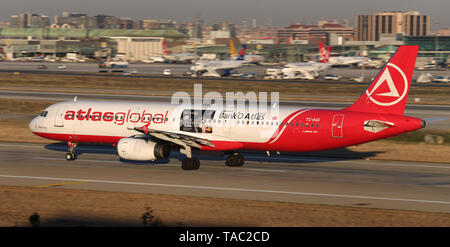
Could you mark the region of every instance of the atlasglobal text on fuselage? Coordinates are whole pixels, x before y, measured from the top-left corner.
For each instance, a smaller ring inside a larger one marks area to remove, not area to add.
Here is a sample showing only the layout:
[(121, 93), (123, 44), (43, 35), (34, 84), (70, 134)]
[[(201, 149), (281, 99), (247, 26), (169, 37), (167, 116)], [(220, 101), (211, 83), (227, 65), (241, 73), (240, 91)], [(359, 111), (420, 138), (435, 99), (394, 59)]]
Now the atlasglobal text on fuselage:
[(38, 116), (31, 121), (30, 128), (33, 133), (44, 138), (66, 142), (70, 148), (66, 156), (66, 160), (74, 160), (76, 156), (76, 146), (80, 143), (102, 143), (114, 145), (120, 158), (139, 161), (151, 161), (167, 158), (173, 149), (178, 149), (187, 156), (182, 162), (182, 168), (186, 170), (198, 169), (200, 165), (199, 159), (193, 156), (193, 150), (220, 151), (229, 154), (226, 164), (230, 166), (243, 166), (244, 158), (238, 151), (243, 150), (257, 150), (283, 152), (300, 152), (324, 150), (349, 146), (386, 138), (425, 127), (425, 122), (420, 119), (403, 115), (419, 46), (400, 46), (364, 93), (352, 106), (339, 110), (284, 107), (274, 108), (239, 108), (219, 107), (215, 104), (186, 106), (161, 102), (81, 101), (77, 100), (57, 103), (48, 107)]

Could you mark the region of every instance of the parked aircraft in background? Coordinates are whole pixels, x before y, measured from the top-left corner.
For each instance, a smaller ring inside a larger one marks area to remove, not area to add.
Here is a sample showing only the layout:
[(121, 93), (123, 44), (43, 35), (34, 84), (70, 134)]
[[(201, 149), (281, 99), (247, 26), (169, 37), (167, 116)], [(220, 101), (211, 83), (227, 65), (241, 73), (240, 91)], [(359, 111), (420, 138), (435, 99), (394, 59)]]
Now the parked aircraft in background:
[[(327, 49), (323, 48), (320, 49), (324, 52), (324, 54), (328, 61), (327, 62), (332, 66), (356, 66), (365, 64), (370, 62), (371, 61), (368, 57), (360, 56), (339, 56), (335, 57), (331, 56), (331, 51), (332, 47), (330, 45)], [(319, 46), (323, 47), (323, 43), (319, 42)]]
[(218, 60), (214, 61), (200, 60), (196, 62), (192, 67), (191, 65), (191, 70), (196, 74), (200, 74), (204, 76), (218, 77), (230, 75), (232, 70), (236, 69), (242, 66), (246, 63), (245, 60), (246, 54), (245, 56), (246, 45), (243, 46), (236, 60)]
[(315, 61), (308, 62), (304, 62), (288, 63), (283, 67), (282, 71), (284, 79), (315, 79), (318, 75), (319, 72), (329, 68), (331, 66), (328, 62), (328, 54), (325, 50), (323, 44), (319, 42), (319, 48), (320, 62), (313, 62)]
[(160, 56), (152, 56), (147, 59), (142, 60), (143, 63), (162, 63), (167, 62), (167, 60)]
[(151, 161), (168, 158), (172, 149), (178, 149), (187, 156), (182, 162), (182, 168), (186, 170), (198, 169), (200, 165), (199, 159), (193, 156), (192, 150), (217, 151), (229, 153), (226, 164), (230, 166), (242, 166), (245, 160), (238, 150), (262, 150), (268, 152), (306, 152), (346, 147), (398, 135), (425, 127), (425, 121), (418, 118), (403, 116), (419, 46), (400, 46), (364, 93), (352, 106), (339, 110), (284, 107), (242, 107), (224, 108), (222, 104), (215, 104), (195, 106), (190, 105), (176, 105), (153, 102), (97, 101), (66, 101), (49, 106), (38, 116), (32, 120), (29, 126), (32, 132), (41, 137), (68, 143), (69, 151), (66, 155), (66, 160), (74, 160), (76, 147), (80, 143), (104, 143), (116, 146), (118, 154), (122, 159), (140, 161)]
[(164, 39), (163, 42), (163, 54), (164, 52), (163, 58), (170, 63), (179, 63), (190, 64), (197, 60), (198, 58), (196, 54), (194, 53), (173, 53), (167, 50), (166, 43)]
[[(264, 62), (264, 57), (260, 55), (247, 54), (244, 58), (244, 62), (251, 64), (259, 64)], [(232, 59), (237, 59), (239, 55), (236, 50), (232, 39), (230, 39), (230, 54)]]

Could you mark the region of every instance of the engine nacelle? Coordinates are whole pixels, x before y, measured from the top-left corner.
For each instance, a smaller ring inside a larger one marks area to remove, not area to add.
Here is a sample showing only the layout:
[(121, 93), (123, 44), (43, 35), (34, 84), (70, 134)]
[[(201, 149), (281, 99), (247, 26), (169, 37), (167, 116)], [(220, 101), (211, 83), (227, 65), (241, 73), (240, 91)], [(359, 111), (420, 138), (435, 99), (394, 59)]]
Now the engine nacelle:
[(143, 139), (133, 138), (121, 138), (117, 144), (117, 150), (119, 157), (129, 160), (144, 161), (153, 161), (159, 159), (167, 158), (170, 154), (170, 146), (166, 144), (157, 143)]

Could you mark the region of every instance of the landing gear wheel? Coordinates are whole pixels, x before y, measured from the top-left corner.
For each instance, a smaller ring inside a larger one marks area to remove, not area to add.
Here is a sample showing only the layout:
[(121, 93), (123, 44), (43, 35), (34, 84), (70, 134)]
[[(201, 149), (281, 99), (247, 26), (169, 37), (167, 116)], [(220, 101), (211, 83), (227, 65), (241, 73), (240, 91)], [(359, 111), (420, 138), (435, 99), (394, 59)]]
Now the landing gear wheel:
[(70, 152), (65, 155), (66, 160), (75, 160), (76, 158), (75, 154), (74, 153), (70, 153)]
[(76, 158), (76, 148), (78, 144), (79, 143), (74, 143), (70, 141), (67, 143), (69, 147), (69, 151), (65, 156), (66, 160), (75, 160)]
[(198, 158), (184, 158), (182, 162), (182, 169), (185, 170), (195, 170), (199, 169), (200, 165), (200, 162)]
[(245, 161), (243, 156), (240, 154), (232, 154), (228, 156), (226, 163), (226, 165), (231, 166), (243, 166)]

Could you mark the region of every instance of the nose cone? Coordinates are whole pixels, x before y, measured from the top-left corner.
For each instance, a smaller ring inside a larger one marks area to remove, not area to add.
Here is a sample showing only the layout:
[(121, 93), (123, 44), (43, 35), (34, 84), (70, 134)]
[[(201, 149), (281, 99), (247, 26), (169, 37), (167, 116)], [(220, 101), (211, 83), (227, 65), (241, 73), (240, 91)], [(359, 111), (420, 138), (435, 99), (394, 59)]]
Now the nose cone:
[(35, 117), (31, 122), (30, 121), (29, 128), (33, 133), (36, 132), (38, 123), (38, 118), (40, 117)]

